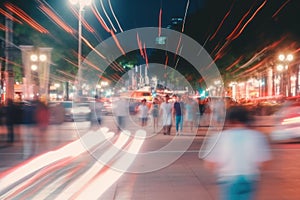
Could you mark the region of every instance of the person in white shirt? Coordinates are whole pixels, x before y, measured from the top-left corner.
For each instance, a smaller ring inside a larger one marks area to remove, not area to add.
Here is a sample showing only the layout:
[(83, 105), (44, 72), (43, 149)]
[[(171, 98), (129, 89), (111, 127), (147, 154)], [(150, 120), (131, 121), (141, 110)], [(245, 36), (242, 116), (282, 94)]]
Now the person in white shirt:
[(147, 104), (145, 103), (147, 103), (146, 99), (143, 99), (141, 102), (141, 103), (138, 108), (138, 111), (140, 115), (141, 122), (141, 126), (145, 126), (147, 125), (148, 113), (149, 110)]
[(162, 114), (162, 119), (163, 131), (164, 135), (170, 135), (172, 123), (172, 110), (173, 106), (172, 105), (169, 101), (169, 96), (166, 96), (165, 98), (165, 102), (162, 103), (160, 107), (160, 114)]
[(113, 109), (114, 113), (117, 118), (117, 124), (118, 130), (119, 132), (123, 130), (125, 127), (125, 122), (126, 118), (129, 114), (129, 104), (128, 102), (125, 98), (121, 97), (119, 99), (114, 101), (113, 104)]
[(215, 171), (217, 175), (220, 188), (220, 199), (229, 200), (236, 199), (247, 200), (254, 199), (255, 193), (260, 175), (261, 167), (267, 162), (271, 160), (270, 148), (266, 138), (262, 133), (251, 129), (247, 126), (252, 120), (247, 109), (241, 106), (234, 106), (228, 109), (226, 125), (231, 128), (223, 131), (218, 139), (219, 140), (214, 140), (214, 145), (210, 145), (213, 147), (204, 159), (206, 167)]

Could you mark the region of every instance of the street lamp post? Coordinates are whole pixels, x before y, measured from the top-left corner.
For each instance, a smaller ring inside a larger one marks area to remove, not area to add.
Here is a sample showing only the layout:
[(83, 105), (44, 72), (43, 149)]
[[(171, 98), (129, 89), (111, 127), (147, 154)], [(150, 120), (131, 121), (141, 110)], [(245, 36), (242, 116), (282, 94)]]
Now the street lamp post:
[(78, 91), (80, 94), (81, 89), (79, 89), (81, 82), (82, 77), (81, 64), (82, 46), (82, 21), (83, 17), (84, 7), (87, 6), (91, 5), (92, 0), (68, 0), (74, 5), (79, 5), (78, 18), (78, 72), (77, 91), (78, 89), (80, 90)]
[(277, 66), (277, 70), (280, 72), (282, 72), (282, 78), (281, 83), (282, 87), (280, 88), (284, 91), (282, 91), (285, 96), (290, 96), (291, 91), (290, 86), (290, 78), (285, 76), (289, 76), (289, 73), (287, 73), (289, 70), (289, 64), (293, 59), (293, 55), (291, 54), (286, 54), (288, 55), (282, 54), (281, 53), (278, 57), (278, 59), (280, 62)]

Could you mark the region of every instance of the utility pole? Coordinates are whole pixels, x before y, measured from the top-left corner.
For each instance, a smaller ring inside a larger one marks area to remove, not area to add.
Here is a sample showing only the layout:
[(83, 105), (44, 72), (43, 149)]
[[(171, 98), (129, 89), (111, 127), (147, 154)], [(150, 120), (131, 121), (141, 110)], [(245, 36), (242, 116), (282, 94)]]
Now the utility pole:
[(5, 79), (6, 91), (5, 99), (14, 99), (14, 77), (13, 66), (11, 63), (11, 62), (13, 59), (13, 22), (9, 18), (5, 18), (5, 24), (6, 28), (5, 35)]

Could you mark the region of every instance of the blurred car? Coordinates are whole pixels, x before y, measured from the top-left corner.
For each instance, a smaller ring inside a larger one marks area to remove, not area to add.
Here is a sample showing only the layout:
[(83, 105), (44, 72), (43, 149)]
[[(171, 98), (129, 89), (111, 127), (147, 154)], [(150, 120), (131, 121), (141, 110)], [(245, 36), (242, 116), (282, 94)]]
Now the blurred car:
[(62, 104), (62, 102), (49, 102), (48, 105), (49, 110), (50, 114), (49, 123), (52, 124), (62, 124), (65, 120), (64, 115), (65, 117), (65, 110)]
[(138, 100), (139, 101), (143, 99), (146, 99), (148, 101), (152, 101), (152, 93), (149, 91), (141, 91), (137, 90), (130, 93), (130, 99)]
[(107, 100), (103, 102), (103, 104), (102, 113), (106, 115), (112, 115), (113, 111), (112, 110), (112, 100)]
[(281, 109), (274, 114), (274, 118), (276, 126), (275, 126), (273, 131), (270, 133), (270, 137), (272, 141), (277, 142), (292, 140), (296, 139), (300, 139), (300, 106), (283, 106)]
[(67, 121), (89, 121), (91, 116), (91, 111), (90, 104), (88, 103), (80, 103), (69, 101), (63, 101), (62, 104), (65, 110), (64, 120)]

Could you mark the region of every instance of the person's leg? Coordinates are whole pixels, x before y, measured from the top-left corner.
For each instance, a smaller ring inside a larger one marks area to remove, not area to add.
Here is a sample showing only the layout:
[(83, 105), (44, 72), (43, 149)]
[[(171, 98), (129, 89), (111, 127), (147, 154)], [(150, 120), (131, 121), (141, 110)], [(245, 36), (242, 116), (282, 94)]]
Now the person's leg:
[(176, 114), (175, 118), (175, 122), (176, 136), (178, 134), (179, 130), (180, 116), (177, 116)]
[(253, 200), (255, 195), (257, 182), (244, 179), (243, 176), (239, 176), (232, 180), (224, 183), (220, 184), (221, 188), (220, 186), (221, 191), (220, 194), (221, 199), (226, 200)]
[(171, 126), (173, 125), (168, 125), (167, 128), (167, 134), (170, 135), (171, 130)]
[(117, 121), (118, 125), (118, 130), (119, 132), (122, 131), (123, 127), (124, 129), (124, 121), (123, 116), (119, 116), (117, 117), (118, 123)]
[(167, 126), (163, 125), (163, 134), (166, 135), (166, 127)]
[(12, 143), (14, 142), (14, 129), (13, 125), (7, 125), (7, 142)]
[(182, 132), (183, 128), (183, 116), (178, 116), (180, 117), (179, 122), (179, 132)]

